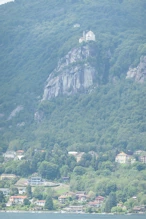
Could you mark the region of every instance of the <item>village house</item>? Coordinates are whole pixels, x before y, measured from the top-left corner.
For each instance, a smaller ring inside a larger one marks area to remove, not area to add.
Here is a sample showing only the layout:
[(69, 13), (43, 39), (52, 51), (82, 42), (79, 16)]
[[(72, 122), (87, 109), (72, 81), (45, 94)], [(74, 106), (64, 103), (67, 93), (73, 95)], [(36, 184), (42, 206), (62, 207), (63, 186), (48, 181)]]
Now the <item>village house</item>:
[(140, 156), (139, 157), (139, 161), (146, 164), (146, 155), (142, 155)]
[(94, 201), (88, 203), (88, 206), (91, 207), (97, 208), (101, 207), (103, 203), (105, 198), (102, 196), (97, 196)]
[(9, 204), (10, 202), (12, 206), (13, 205), (23, 204), (25, 198), (26, 200), (27, 196), (11, 196), (9, 199)]
[(26, 187), (17, 187), (18, 191), (19, 194), (22, 195), (26, 193)]
[(87, 195), (81, 194), (79, 194), (76, 196), (78, 200), (78, 202), (86, 202), (87, 201), (89, 197)]
[(146, 163), (146, 151), (141, 150), (137, 150), (134, 154), (135, 155), (137, 155), (138, 159), (139, 162)]
[(10, 179), (15, 179), (17, 176), (14, 174), (2, 174), (1, 176), (1, 180), (9, 179), (12, 180)]
[(76, 197), (78, 197), (80, 195), (86, 195), (86, 191), (77, 191), (76, 193)]
[(146, 152), (142, 150), (138, 150), (133, 153), (136, 155), (142, 155), (140, 154), (144, 153)]
[(78, 153), (77, 151), (70, 151), (69, 150), (68, 155), (71, 155), (76, 157)]
[(137, 206), (133, 207), (133, 212), (136, 213), (142, 213), (146, 212), (146, 205), (139, 205), (141, 206)]
[(76, 194), (76, 200), (77, 198), (78, 202), (86, 202), (89, 197), (87, 196), (85, 191), (80, 191), (76, 192), (75, 196)]
[(28, 184), (32, 186), (41, 185), (43, 184), (43, 179), (39, 176), (32, 176), (32, 177), (28, 179)]
[(86, 34), (84, 30), (83, 35), (79, 40), (79, 43), (90, 41), (95, 41), (95, 35), (92, 31), (88, 31)]
[(66, 208), (64, 208), (65, 211), (70, 212), (79, 213), (83, 212), (83, 210), (84, 206), (82, 205), (78, 206), (70, 206)]
[(20, 160), (25, 157), (24, 155), (24, 151), (22, 150), (17, 150), (16, 152), (16, 156), (18, 159), (19, 160)]
[(115, 162), (122, 164), (125, 164), (130, 162), (131, 156), (130, 156), (123, 152), (122, 152), (118, 154), (115, 159)]
[(101, 206), (98, 202), (94, 200), (94, 201), (88, 203), (88, 207), (99, 208)]
[(69, 151), (68, 154), (74, 156), (75, 157), (77, 162), (79, 162), (84, 154), (84, 152), (79, 152), (73, 151)]
[(71, 192), (68, 192), (58, 197), (58, 201), (63, 204), (67, 202), (67, 200), (69, 200), (71, 198), (75, 198), (75, 193)]
[(102, 196), (98, 196), (94, 199), (100, 204), (102, 204), (103, 203), (105, 198)]
[(58, 201), (62, 204), (65, 204), (67, 202), (68, 198), (68, 196), (64, 195), (62, 195), (58, 197)]
[(17, 150), (16, 153), (17, 157), (19, 155), (23, 155), (24, 154), (24, 150)]
[(37, 200), (35, 203), (37, 206), (44, 207), (45, 205), (45, 200)]
[(6, 161), (7, 160), (11, 160), (15, 159), (16, 155), (16, 152), (14, 151), (5, 151), (7, 152), (3, 154), (4, 160)]
[(124, 203), (121, 202), (117, 204), (117, 207), (120, 207), (123, 211), (127, 210), (126, 206), (122, 204)]
[(69, 182), (70, 181), (70, 177), (62, 177), (62, 180), (65, 184), (65, 182)]

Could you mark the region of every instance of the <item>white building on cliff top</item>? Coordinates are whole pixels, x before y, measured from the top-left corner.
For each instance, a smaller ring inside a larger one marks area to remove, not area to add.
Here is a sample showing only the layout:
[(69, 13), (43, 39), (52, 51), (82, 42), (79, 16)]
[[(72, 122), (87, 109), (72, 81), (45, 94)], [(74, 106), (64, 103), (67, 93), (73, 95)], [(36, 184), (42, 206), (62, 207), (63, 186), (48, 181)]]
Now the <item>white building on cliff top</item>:
[(79, 39), (79, 43), (90, 41), (95, 41), (95, 34), (91, 31), (90, 31), (86, 33), (85, 32), (84, 30), (83, 35), (84, 36)]

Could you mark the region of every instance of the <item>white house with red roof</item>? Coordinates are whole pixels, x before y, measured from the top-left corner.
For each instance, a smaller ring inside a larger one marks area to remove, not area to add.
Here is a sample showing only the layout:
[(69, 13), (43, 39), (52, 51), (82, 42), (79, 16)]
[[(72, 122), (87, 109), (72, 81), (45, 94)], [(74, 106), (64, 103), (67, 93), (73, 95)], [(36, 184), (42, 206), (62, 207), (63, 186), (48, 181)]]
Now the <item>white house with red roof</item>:
[(15, 205), (19, 204), (23, 204), (25, 198), (26, 200), (27, 196), (11, 196), (9, 199), (9, 203), (11, 203), (11, 205), (15, 204), (13, 205), (17, 204)]

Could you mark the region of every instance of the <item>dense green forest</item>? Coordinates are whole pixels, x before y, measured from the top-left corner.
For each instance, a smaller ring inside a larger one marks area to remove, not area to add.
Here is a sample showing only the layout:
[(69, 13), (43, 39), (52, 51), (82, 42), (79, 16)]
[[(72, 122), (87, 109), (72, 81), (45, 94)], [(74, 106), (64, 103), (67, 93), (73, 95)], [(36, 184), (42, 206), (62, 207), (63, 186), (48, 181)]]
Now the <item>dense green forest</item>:
[[(70, 176), (70, 187), (71, 191), (82, 190), (107, 197), (107, 206), (115, 194), (117, 203), (120, 201), (125, 202), (129, 208), (135, 205), (131, 197), (137, 194), (137, 203), (146, 204), (146, 165), (139, 162), (135, 155), (136, 163), (128, 165), (120, 165), (115, 162), (115, 156), (122, 151), (131, 155), (137, 150), (146, 150), (146, 83), (139, 83), (131, 79), (125, 79), (129, 67), (135, 67), (139, 64), (140, 58), (146, 54), (146, 0), (45, 0), (37, 0), (33, 1), (21, 0), (16, 0), (8, 4), (0, 5), (0, 173), (12, 173), (22, 177), (27, 177), (36, 172), (46, 179), (60, 181), (62, 177)], [(84, 31), (92, 30), (96, 36), (96, 41), (93, 45), (96, 52), (96, 58), (90, 60), (97, 69), (100, 82), (98, 86), (92, 88), (85, 93), (80, 93), (70, 96), (62, 96), (46, 101), (41, 101), (46, 80), (51, 72), (56, 68), (58, 61), (74, 47), (79, 47), (79, 39)], [(8, 149), (16, 151), (21, 149), (25, 150), (25, 158), (19, 161), (4, 162), (2, 154)], [(74, 157), (68, 155), (68, 151), (86, 152), (79, 163)], [(98, 158), (90, 155), (90, 150), (98, 153)], [(9, 184), (1, 181), (0, 187), (10, 186)], [(42, 117), (39, 121), (35, 119), (36, 112)], [(78, 29), (73, 26), (79, 24)], [(109, 211), (115, 205), (109, 207)]]
[[(83, 0), (71, 1), (58, 0), (58, 1), (47, 0), (35, 1), (17, 0), (13, 3), (5, 4), (0, 6), (0, 23), (1, 27), (0, 38), (1, 45), (0, 62), (0, 74), (1, 78), (0, 83), (1, 95), (0, 99), (1, 127), (1, 142), (2, 152), (9, 146), (19, 147), (27, 149), (33, 145), (44, 148), (53, 146), (56, 143), (64, 147), (68, 147), (80, 150), (88, 150), (92, 148), (98, 151), (100, 146), (104, 151), (107, 148), (132, 149), (145, 148), (145, 133), (146, 129), (145, 110), (145, 84), (135, 84), (129, 81), (125, 81), (125, 74), (129, 67), (137, 65), (141, 56), (146, 54), (145, 33), (146, 0), (142, 0), (138, 1), (134, 0), (118, 0), (91, 1), (93, 2)], [(49, 102), (39, 103), (42, 97), (45, 81), (50, 73), (56, 66), (58, 60), (72, 48), (79, 45), (78, 40), (81, 35), (83, 30), (89, 30), (93, 30), (96, 36), (96, 41), (97, 55), (99, 60), (98, 71), (105, 76), (99, 88), (95, 89), (93, 93), (86, 95), (78, 95), (66, 98), (52, 100)], [(37, 110), (43, 111), (44, 119), (41, 124), (34, 123), (34, 115)], [(18, 106), (23, 106), (23, 110), (18, 113), (12, 119), (8, 119), (11, 112)], [(118, 82), (113, 86), (112, 82), (108, 83), (113, 77), (118, 78)], [(75, 23), (80, 23), (80, 28), (73, 28)], [(106, 51), (110, 51), (110, 59), (108, 56)], [(24, 121), (25, 126), (18, 126)]]

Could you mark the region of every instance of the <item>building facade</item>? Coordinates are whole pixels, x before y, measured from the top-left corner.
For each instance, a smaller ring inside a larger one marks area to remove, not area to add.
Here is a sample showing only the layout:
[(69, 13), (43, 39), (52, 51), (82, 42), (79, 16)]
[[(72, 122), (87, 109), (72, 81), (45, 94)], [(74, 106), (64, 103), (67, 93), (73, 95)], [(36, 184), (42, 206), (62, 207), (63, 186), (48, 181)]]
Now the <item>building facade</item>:
[(79, 43), (90, 41), (96, 41), (95, 36), (95, 35), (92, 31), (88, 31), (86, 34), (84, 30), (83, 35), (79, 40)]
[(123, 152), (122, 152), (118, 154), (115, 159), (115, 162), (122, 164), (126, 164), (127, 163), (130, 161), (130, 156)]

